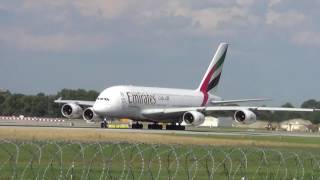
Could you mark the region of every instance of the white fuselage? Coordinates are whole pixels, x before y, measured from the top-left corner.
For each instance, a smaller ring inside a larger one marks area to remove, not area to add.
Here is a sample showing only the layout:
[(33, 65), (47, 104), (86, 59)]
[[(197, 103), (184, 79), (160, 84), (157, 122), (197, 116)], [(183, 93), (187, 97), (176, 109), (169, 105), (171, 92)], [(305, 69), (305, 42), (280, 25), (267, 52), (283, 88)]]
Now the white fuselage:
[[(205, 96), (202, 92), (194, 90), (179, 89), (165, 88), (147, 87), (127, 86), (113, 86), (102, 91), (99, 95), (93, 107), (94, 112), (98, 115), (102, 117), (115, 118), (129, 118), (135, 120), (160, 121), (159, 120), (169, 119), (174, 120), (180, 117), (147, 117), (142, 114), (143, 110), (150, 109), (180, 107), (197, 107), (203, 105), (204, 97)], [(208, 94), (208, 98), (206, 103), (215, 100), (220, 100), (220, 98), (216, 96)]]

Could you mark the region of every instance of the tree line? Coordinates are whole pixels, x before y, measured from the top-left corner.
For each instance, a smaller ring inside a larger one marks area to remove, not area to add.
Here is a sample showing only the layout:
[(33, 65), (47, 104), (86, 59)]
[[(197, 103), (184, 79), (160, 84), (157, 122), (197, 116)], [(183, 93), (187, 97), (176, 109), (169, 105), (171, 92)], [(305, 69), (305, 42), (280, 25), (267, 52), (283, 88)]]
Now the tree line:
[(68, 89), (64, 89), (60, 91), (55, 95), (46, 95), (43, 93), (39, 93), (35, 95), (13, 94), (8, 91), (0, 92), (0, 115), (7, 116), (17, 116), (22, 115), (26, 116), (47, 117), (62, 117), (61, 110), (61, 105), (53, 102), (60, 97), (64, 99), (90, 100), (94, 100), (98, 97), (98, 92), (92, 90), (88, 91), (82, 89), (74, 90)]
[[(91, 90), (88, 91), (83, 89), (72, 90), (70, 89), (64, 89), (53, 95), (47, 95), (43, 93), (39, 93), (35, 95), (28, 95), (11, 93), (10, 91), (0, 92), (0, 115), (5, 116), (17, 116), (22, 115), (26, 116), (47, 117), (62, 117), (60, 110), (62, 106), (53, 102), (60, 97), (64, 99), (90, 100), (92, 101), (96, 99), (99, 93), (97, 91)], [(297, 118), (301, 118), (309, 120), (316, 124), (320, 123), (320, 112), (309, 113), (295, 112), (269, 112), (259, 111), (261, 112), (256, 112), (258, 119), (263, 120), (274, 122), (278, 122), (290, 119)], [(300, 107), (305, 108), (320, 108), (320, 102), (313, 99), (306, 101), (302, 103)], [(291, 103), (287, 103), (281, 106), (284, 107), (294, 107)]]

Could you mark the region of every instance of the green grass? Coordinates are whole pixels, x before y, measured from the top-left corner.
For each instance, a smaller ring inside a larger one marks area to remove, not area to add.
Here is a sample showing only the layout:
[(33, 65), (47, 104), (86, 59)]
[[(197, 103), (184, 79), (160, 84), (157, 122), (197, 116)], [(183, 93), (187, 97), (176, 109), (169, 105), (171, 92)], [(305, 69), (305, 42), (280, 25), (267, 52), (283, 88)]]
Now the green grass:
[(134, 133), (126, 133), (98, 131), (94, 129), (67, 129), (45, 128), (1, 128), (0, 134), (2, 139), (11, 139), (7, 141), (0, 141), (0, 179), (59, 179), (115, 179), (166, 179), (211, 179), (241, 179), (241, 177), (248, 177), (248, 179), (302, 179), (315, 179), (320, 177), (320, 163), (319, 138), (309, 137), (265, 136), (239, 136), (205, 135), (154, 134)]
[[(258, 136), (242, 135), (237, 136), (235, 135), (188, 135), (188, 137), (201, 138), (205, 138), (210, 139), (212, 138), (217, 139), (236, 140), (240, 140), (238, 141), (245, 140), (249, 140), (258, 142), (263, 141), (277, 143), (300, 144), (299, 145), (300, 147), (304, 145), (320, 145), (320, 137), (306, 137), (286, 136), (274, 136), (262, 135)], [(181, 134), (168, 134), (171, 136), (173, 135), (182, 137), (187, 135)]]
[[(173, 145), (140, 144), (120, 143), (110, 143), (103, 142), (97, 143), (54, 141), (10, 141), (0, 143), (0, 179), (10, 179), (12, 176), (15, 179), (33, 179), (45, 177), (47, 179), (72, 179), (106, 179), (104, 178), (113, 179), (125, 178), (132, 179), (155, 179), (158, 177), (161, 179), (168, 179), (168, 177), (175, 177), (175, 179), (187, 179), (193, 177), (196, 179), (208, 179), (211, 174), (214, 179), (239, 179), (244, 176), (250, 179), (259, 179), (263, 178), (274, 179), (280, 179), (284, 177), (291, 179), (295, 177), (310, 179), (313, 177), (320, 177), (319, 165), (320, 159), (320, 151), (316, 148), (294, 148), (290, 147), (268, 148), (251, 147), (245, 146), (242, 147)], [(214, 173), (211, 172), (213, 167)]]

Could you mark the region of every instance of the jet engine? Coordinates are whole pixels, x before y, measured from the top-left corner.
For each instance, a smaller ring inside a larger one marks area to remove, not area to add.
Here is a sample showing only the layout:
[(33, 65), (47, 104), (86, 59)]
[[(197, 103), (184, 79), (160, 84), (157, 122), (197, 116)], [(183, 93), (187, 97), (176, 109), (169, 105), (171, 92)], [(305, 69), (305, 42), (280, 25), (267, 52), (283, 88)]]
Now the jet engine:
[(82, 115), (84, 120), (86, 120), (88, 122), (93, 122), (101, 119), (100, 118), (100, 117), (94, 113), (93, 109), (94, 108), (90, 107), (84, 110)]
[(234, 116), (234, 120), (239, 123), (248, 124), (252, 123), (256, 121), (256, 117), (255, 113), (251, 112), (253, 111), (248, 110), (244, 109), (246, 110), (240, 110), (235, 112)]
[(73, 119), (81, 117), (81, 115), (83, 110), (79, 105), (72, 103), (68, 103), (70, 104), (64, 104), (61, 109), (61, 112), (64, 117), (71, 118)]
[(191, 125), (198, 126), (204, 122), (205, 118), (204, 114), (201, 113), (197, 111), (188, 111), (183, 114), (183, 121), (187, 124)]

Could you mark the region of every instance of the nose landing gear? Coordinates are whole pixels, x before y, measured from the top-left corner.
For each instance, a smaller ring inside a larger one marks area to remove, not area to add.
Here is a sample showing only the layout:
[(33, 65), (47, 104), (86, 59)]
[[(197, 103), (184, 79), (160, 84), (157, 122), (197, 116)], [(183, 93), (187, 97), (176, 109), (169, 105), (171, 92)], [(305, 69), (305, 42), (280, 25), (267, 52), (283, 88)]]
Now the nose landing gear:
[(100, 125), (101, 128), (108, 128), (108, 124), (106, 120), (105, 120), (101, 122)]

